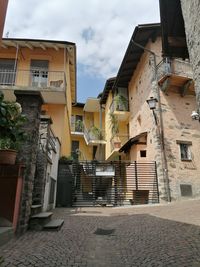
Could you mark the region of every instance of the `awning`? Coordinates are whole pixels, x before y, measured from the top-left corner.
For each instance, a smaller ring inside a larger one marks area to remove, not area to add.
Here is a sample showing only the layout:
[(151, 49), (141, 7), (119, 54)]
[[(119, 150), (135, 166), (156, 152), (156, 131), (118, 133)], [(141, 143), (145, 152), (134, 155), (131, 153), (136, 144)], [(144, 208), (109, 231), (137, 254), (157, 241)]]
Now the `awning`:
[(120, 149), (119, 151), (120, 153), (122, 152), (126, 153), (131, 147), (132, 145), (140, 143), (139, 142), (141, 137), (143, 137), (147, 135), (147, 132), (143, 132), (138, 135), (129, 139)]

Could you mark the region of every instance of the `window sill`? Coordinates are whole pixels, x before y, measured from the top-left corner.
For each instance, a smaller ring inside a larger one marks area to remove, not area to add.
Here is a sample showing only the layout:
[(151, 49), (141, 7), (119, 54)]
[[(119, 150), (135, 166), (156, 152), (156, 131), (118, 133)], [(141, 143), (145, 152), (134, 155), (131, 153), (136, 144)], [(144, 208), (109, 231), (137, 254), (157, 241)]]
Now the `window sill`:
[(181, 159), (181, 161), (182, 161), (185, 162), (183, 161), (191, 162), (193, 160), (191, 159)]

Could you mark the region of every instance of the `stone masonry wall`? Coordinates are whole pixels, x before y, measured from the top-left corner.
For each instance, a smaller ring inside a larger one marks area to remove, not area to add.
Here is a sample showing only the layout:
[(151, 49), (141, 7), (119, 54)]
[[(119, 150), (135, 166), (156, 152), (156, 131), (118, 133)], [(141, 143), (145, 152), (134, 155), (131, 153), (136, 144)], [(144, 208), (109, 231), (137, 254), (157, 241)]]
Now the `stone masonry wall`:
[(193, 66), (194, 77), (198, 109), (200, 109), (200, 21), (199, 17), (200, 13), (200, 1), (198, 0), (181, 0), (182, 9), (185, 25), (186, 34), (189, 53), (190, 59)]
[(16, 98), (17, 102), (21, 104), (23, 112), (27, 117), (27, 121), (23, 127), (25, 132), (26, 132), (28, 137), (26, 141), (23, 145), (18, 153), (18, 159), (17, 157), (18, 162), (22, 162), (25, 166), (24, 181), (21, 203), (20, 216), (18, 224), (18, 233), (24, 232), (27, 228), (30, 215), (31, 211), (32, 199), (33, 186), (35, 173), (36, 163), (36, 159), (38, 143), (39, 132), (40, 116), (40, 112), (42, 103), (42, 99), (40, 93), (31, 91), (27, 92), (23, 91), (15, 91)]

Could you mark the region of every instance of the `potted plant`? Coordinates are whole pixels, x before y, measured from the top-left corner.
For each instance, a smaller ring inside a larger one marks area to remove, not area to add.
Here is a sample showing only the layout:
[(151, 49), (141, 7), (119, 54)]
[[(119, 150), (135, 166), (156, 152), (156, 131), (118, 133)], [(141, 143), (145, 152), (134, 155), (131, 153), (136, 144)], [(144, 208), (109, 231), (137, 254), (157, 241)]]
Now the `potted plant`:
[(92, 126), (89, 131), (89, 132), (91, 139), (100, 140), (102, 138), (102, 134), (100, 129), (98, 127), (94, 126)]
[(119, 131), (119, 122), (116, 115), (112, 113), (109, 114), (110, 118), (111, 130), (113, 138), (112, 140), (113, 142), (114, 148), (120, 148), (121, 146), (121, 140), (120, 140), (118, 135)]
[(23, 125), (26, 120), (26, 116), (22, 114), (22, 109), (20, 104), (16, 102), (10, 102), (4, 101), (4, 97), (1, 91), (0, 94), (0, 164), (15, 164), (16, 154), (17, 156), (17, 151), (19, 148), (22, 142), (25, 140), (26, 136), (22, 128)]
[(75, 123), (75, 131), (78, 132), (83, 132), (84, 127), (83, 126), (83, 121), (81, 120), (77, 120)]
[(114, 97), (115, 110), (120, 111), (127, 111), (128, 109), (128, 100), (122, 95), (118, 94), (115, 96)]

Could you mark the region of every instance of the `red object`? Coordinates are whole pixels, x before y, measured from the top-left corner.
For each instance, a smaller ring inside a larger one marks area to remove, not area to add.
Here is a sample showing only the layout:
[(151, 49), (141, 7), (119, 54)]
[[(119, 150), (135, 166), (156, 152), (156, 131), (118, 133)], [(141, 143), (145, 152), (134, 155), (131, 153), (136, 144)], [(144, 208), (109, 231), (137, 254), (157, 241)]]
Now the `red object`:
[(17, 152), (16, 150), (6, 149), (0, 149), (0, 164), (5, 164), (14, 165), (16, 160)]
[(14, 231), (16, 230), (19, 217), (20, 209), (21, 197), (23, 185), (23, 176), (24, 166), (20, 165), (0, 165), (0, 217), (2, 217), (10, 221), (12, 224)]

